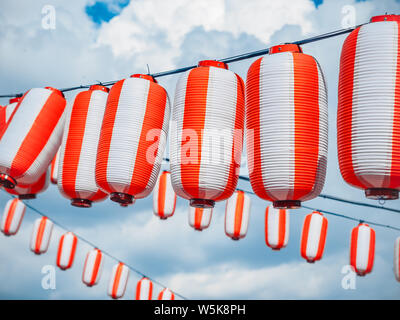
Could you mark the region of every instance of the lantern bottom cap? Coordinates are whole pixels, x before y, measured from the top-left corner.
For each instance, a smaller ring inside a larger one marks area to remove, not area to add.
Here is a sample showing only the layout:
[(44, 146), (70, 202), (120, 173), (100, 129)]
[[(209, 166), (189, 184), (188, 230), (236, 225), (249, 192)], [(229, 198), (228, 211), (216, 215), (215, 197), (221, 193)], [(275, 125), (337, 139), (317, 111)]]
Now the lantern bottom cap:
[(6, 174), (0, 174), (0, 185), (2, 185), (6, 188), (10, 189), (14, 189), (17, 184), (17, 181), (13, 178), (10, 176)]
[(23, 195), (19, 195), (18, 198), (22, 200), (25, 200), (36, 199), (36, 194), (25, 194)]
[(280, 251), (280, 248), (275, 248), (271, 247), (272, 250), (276, 251)]
[(315, 261), (313, 260), (307, 260), (308, 263), (315, 263)]
[(237, 241), (241, 238), (238, 237), (231, 237), (232, 240)]
[(395, 200), (399, 198), (399, 190), (387, 188), (371, 188), (365, 190), (365, 194), (367, 198), (377, 200)]
[(215, 202), (214, 200), (202, 199), (191, 199), (190, 202), (190, 206), (198, 208), (213, 208), (215, 204)]
[(279, 209), (296, 209), (301, 207), (301, 201), (297, 200), (279, 200), (273, 202), (273, 207)]
[(368, 199), (381, 200), (397, 200), (399, 197), (399, 190), (386, 188), (371, 188), (365, 190), (365, 195)]
[(113, 201), (119, 203), (124, 206), (129, 206), (127, 205), (133, 204), (133, 196), (125, 193), (121, 193), (115, 192), (116, 193), (111, 193), (110, 198)]
[(90, 208), (92, 206), (92, 202), (91, 200), (78, 198), (75, 198), (71, 200), (71, 205), (76, 207), (85, 208)]

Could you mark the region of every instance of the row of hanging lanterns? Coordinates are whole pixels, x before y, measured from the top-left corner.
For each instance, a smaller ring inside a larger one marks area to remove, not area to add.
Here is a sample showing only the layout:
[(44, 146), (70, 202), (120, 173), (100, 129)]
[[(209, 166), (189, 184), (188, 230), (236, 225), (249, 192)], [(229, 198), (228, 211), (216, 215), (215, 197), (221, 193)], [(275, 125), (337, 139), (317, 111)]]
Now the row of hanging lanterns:
[[(315, 211), (305, 216), (300, 239), (300, 254), (307, 262), (312, 263), (321, 259), (323, 255), (326, 241), (328, 222), (321, 212)], [(375, 250), (375, 232), (367, 223), (361, 222), (358, 226), (352, 229), (350, 241), (350, 264), (359, 276), (364, 276), (372, 271), (374, 262)], [(266, 244), (274, 250), (279, 250), (287, 246), (289, 234), (289, 215), (287, 209), (278, 209), (268, 205), (265, 214), (265, 234)], [(5, 207), (1, 223), (1, 230), (6, 236), (16, 235), (20, 226), (26, 209), (24, 204), (21, 200), (15, 198), (8, 201)], [(45, 253), (49, 246), (53, 228), (53, 223), (45, 216), (34, 221), (30, 244), (31, 251), (38, 255)], [(56, 263), (60, 269), (66, 270), (72, 267), (77, 247), (78, 238), (70, 231), (61, 236), (58, 247)], [(99, 282), (104, 256), (99, 249), (95, 248), (87, 253), (83, 269), (82, 280), (88, 287), (93, 286)], [(116, 300), (124, 295), (129, 272), (129, 268), (121, 262), (113, 267), (108, 289), (108, 295)], [(209, 226), (213, 208), (204, 208), (190, 207), (190, 212), (195, 212), (198, 216), (189, 215), (195, 220), (191, 223), (196, 230), (201, 230)], [(147, 295), (152, 295), (152, 284), (150, 280), (144, 279), (138, 283), (136, 294), (137, 300), (146, 300)], [(400, 237), (395, 240), (394, 257), (394, 271), (396, 279), (400, 282), (399, 273)], [(247, 221), (234, 231), (226, 228), (227, 214), (225, 220), (226, 234), (233, 239), (237, 240), (245, 236), (245, 232), (241, 232), (243, 228), (247, 229)], [(236, 192), (236, 205), (234, 209), (237, 211), (239, 206), (246, 207), (246, 198), (239, 199), (244, 194)], [(167, 291), (159, 295), (165, 299), (173, 297), (173, 292)], [(241, 218), (237, 215), (230, 218), (236, 218), (235, 224), (239, 224), (243, 217), (243, 213)], [(227, 211), (233, 204), (227, 202)]]
[[(245, 86), (242, 79), (223, 62), (207, 60), (199, 62), (198, 67), (183, 73), (177, 83), (172, 111), (171, 146), (171, 185), (177, 195), (190, 201), (191, 207), (212, 208), (215, 202), (228, 199), (236, 188), (242, 150), (244, 122), (246, 116), (247, 153), (250, 180), (253, 190), (260, 198), (271, 201), (276, 208), (296, 208), (301, 206), (301, 202), (315, 198), (320, 192), (324, 184), (327, 162), (327, 91), (323, 73), (316, 59), (302, 52), (302, 48), (294, 43), (270, 47), (269, 54), (255, 61), (249, 69)], [(61, 91), (50, 87), (31, 89), (20, 100), (11, 102), (7, 125), (4, 119), (0, 133), (0, 149), (8, 151), (0, 153), (0, 182), (7, 188), (32, 184), (44, 174), (56, 154), (64, 129), (64, 136), (60, 150), (57, 181), (60, 191), (74, 206), (89, 207), (93, 201), (99, 201), (110, 195), (110, 199), (126, 206), (138, 199), (146, 197), (154, 188), (159, 172), (168, 132), (170, 109), (168, 94), (151, 75), (135, 74), (114, 84), (110, 90), (100, 85), (96, 85), (78, 94), (64, 115), (66, 102)], [(341, 173), (349, 184), (365, 190), (367, 197), (377, 199), (397, 199), (400, 186), (400, 122), (398, 96), (399, 87), (398, 74), (398, 14), (373, 17), (370, 23), (355, 29), (347, 38), (343, 46), (340, 65), (338, 113), (338, 153)], [(379, 52), (373, 50), (378, 44)]]
[[(11, 236), (16, 234), (20, 226), (26, 210), (25, 204), (17, 198), (13, 198), (6, 203), (1, 223), (1, 231), (7, 236)], [(54, 224), (51, 220), (44, 216), (35, 220), (31, 236), (30, 245), (31, 251), (38, 255), (46, 253), (49, 246)], [(87, 253), (84, 264), (82, 275), (82, 281), (86, 286), (91, 287), (99, 283), (102, 272), (104, 260), (104, 255), (101, 250), (94, 248)], [(56, 259), (56, 265), (62, 270), (66, 270), (71, 268), (73, 264), (77, 248), (78, 240), (77, 236), (71, 232), (67, 232), (61, 236), (59, 241)], [(108, 295), (114, 299), (118, 299), (124, 296), (129, 276), (129, 269), (124, 263), (120, 262), (113, 266), (107, 291)], [(138, 282), (136, 290), (136, 300), (152, 300), (153, 284), (149, 279), (144, 277)], [(173, 292), (166, 287), (158, 294), (158, 300), (174, 300), (175, 296)]]

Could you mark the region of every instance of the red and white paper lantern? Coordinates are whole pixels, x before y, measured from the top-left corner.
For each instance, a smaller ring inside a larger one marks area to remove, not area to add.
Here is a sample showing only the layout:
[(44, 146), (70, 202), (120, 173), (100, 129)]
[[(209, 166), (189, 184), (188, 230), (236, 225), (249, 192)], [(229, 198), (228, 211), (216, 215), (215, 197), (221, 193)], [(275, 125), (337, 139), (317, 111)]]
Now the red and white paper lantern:
[(113, 266), (111, 276), (108, 287), (108, 294), (111, 298), (116, 299), (122, 298), (125, 293), (126, 287), (128, 281), (129, 273), (129, 268), (123, 263), (121, 262)]
[(43, 217), (35, 220), (31, 236), (30, 248), (34, 253), (39, 255), (46, 252), (48, 248), (53, 228), (53, 223), (47, 217)]
[(247, 74), (246, 93), (247, 155), (249, 163), (250, 182), (255, 193), (261, 198), (272, 202), (275, 208), (297, 208), (301, 206), (301, 202), (315, 198), (320, 192), (324, 184), (327, 161), (328, 133), (328, 120), (327, 89), (322, 71), (317, 61), (311, 56), (303, 53), (298, 45), (289, 44), (270, 47), (269, 54), (255, 61), (251, 66)]
[(1, 107), (0, 105), (0, 137), (2, 134), (3, 130), (5, 130), (9, 122), (12, 117), (18, 103), (21, 99), (21, 97), (17, 97), (9, 100), (9, 104), (5, 106)]
[(351, 235), (350, 254), (350, 264), (354, 269), (356, 273), (360, 276), (364, 276), (372, 271), (374, 261), (375, 249), (375, 232), (369, 225), (364, 223), (360, 223), (357, 227), (353, 228)]
[(138, 282), (136, 288), (136, 300), (152, 300), (153, 284), (149, 279), (144, 277), (139, 281)]
[(226, 235), (234, 240), (238, 240), (245, 237), (247, 233), (250, 215), (251, 204), (251, 200), (249, 196), (242, 191), (238, 190), (228, 199), (226, 203), (225, 216), (225, 231)]
[(1, 231), (7, 236), (14, 235), (18, 232), (26, 210), (26, 206), (20, 199), (15, 198), (9, 200), (6, 204), (3, 214), (1, 224)]
[(365, 24), (351, 32), (344, 42), (341, 55), (339, 79), (338, 114), (337, 126), (338, 130), (338, 151), (340, 170), (345, 181), (352, 186), (365, 190), (366, 197), (373, 199), (398, 199), (400, 187), (400, 74), (400, 15), (384, 15), (371, 18), (370, 24)]
[(265, 214), (265, 237), (266, 245), (274, 250), (279, 250), (287, 245), (289, 237), (289, 211), (286, 209), (278, 209), (271, 206), (267, 206)]
[(176, 202), (177, 197), (172, 186), (171, 179), (171, 174), (167, 171), (163, 171), (160, 175), (153, 191), (153, 213), (161, 219), (166, 219), (172, 216), (175, 210)]
[(104, 259), (103, 254), (99, 249), (95, 248), (96, 249), (90, 250), (87, 254), (83, 270), (82, 279), (83, 283), (90, 287), (96, 285), (98, 282), (101, 276), (103, 265), (103, 261)]
[(394, 273), (396, 280), (400, 282), (400, 237), (398, 237), (397, 239), (396, 237), (394, 248), (394, 254), (393, 267)]
[(175, 300), (175, 296), (173, 292), (169, 289), (168, 288), (164, 288), (159, 294), (158, 296), (158, 300)]
[(308, 261), (306, 262), (312, 263), (321, 259), (323, 255), (326, 239), (327, 229), (328, 225), (328, 221), (319, 211), (315, 211), (312, 213), (307, 215), (304, 221), (301, 238), (301, 256)]
[(19, 184), (13, 188), (3, 188), (9, 193), (18, 196), (19, 199), (23, 199), (27, 200), (36, 198), (37, 194), (42, 193), (48, 189), (49, 183), (50, 170), (47, 170), (35, 183), (28, 185)]
[(213, 208), (199, 208), (190, 206), (189, 209), (189, 225), (196, 230), (201, 231), (204, 229), (208, 228), (210, 224), (212, 216)]
[(60, 269), (65, 270), (71, 268), (74, 260), (76, 249), (77, 244), (78, 240), (76, 236), (71, 232), (67, 232), (67, 233), (61, 236), (58, 249), (57, 256), (57, 262), (56, 260), (57, 265)]
[(96, 163), (96, 182), (99, 187), (110, 194), (110, 199), (120, 203), (132, 203), (133, 198), (143, 198), (150, 194), (156, 184), (165, 147), (168, 130), (170, 111), (169, 99), (166, 90), (158, 84), (154, 78), (148, 75), (134, 75), (130, 78), (118, 81), (111, 89), (108, 98), (102, 125)]
[(60, 149), (60, 161), (58, 173), (58, 186), (60, 191), (63, 196), (71, 200), (71, 205), (86, 208), (91, 207), (92, 203), (103, 200), (108, 196), (96, 185), (95, 172), (96, 160), (100, 134), (104, 112), (106, 105), (109, 89), (100, 85), (93, 85), (86, 91), (80, 92), (75, 98), (74, 103), (67, 107), (65, 124), (62, 142)]
[(178, 196), (190, 200), (190, 205), (198, 207), (214, 207), (215, 201), (221, 201), (231, 197), (237, 185), (242, 149), (242, 143), (244, 124), (244, 83), (238, 75), (228, 70), (228, 66), (221, 61), (200, 61), (198, 67), (184, 73), (177, 82), (172, 119), (174, 124), (171, 141), (170, 162), (173, 187)]
[(10, 120), (3, 131), (0, 135), (0, 181), (6, 188), (12, 188), (19, 184), (28, 185), (33, 183), (39, 179), (45, 172), (49, 166), (61, 142), (62, 131), (64, 122), (63, 114), (66, 102), (63, 95), (59, 90), (48, 87), (32, 89), (25, 93), (21, 100), (16, 107)]

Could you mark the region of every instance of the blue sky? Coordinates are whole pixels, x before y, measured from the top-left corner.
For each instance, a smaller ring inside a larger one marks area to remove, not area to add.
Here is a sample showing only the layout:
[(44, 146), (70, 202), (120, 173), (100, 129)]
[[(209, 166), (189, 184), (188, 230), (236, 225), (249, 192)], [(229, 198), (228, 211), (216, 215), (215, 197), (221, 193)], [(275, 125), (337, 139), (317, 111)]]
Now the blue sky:
[[(354, 6), (357, 23), (367, 22), (371, 16), (388, 12), (399, 13), (399, 2), (392, 0), (374, 1), (326, 0), (321, 3), (308, 0), (285, 1), (251, 0), (244, 5), (241, 0), (167, 1), (163, 0), (105, 1), (101, 2), (48, 0), (28, 1), (19, 0), (0, 4), (0, 49), (3, 54), (1, 60), (0, 93), (21, 92), (33, 87), (52, 86), (61, 87), (122, 78), (134, 73), (146, 72), (147, 63), (153, 73), (192, 64), (204, 58), (219, 58), (268, 47), (274, 44), (296, 40), (341, 28), (344, 6)], [(264, 242), (264, 212), (268, 202), (253, 197), (249, 230), (246, 239), (235, 242), (226, 237), (223, 228), (224, 203), (217, 203), (210, 228), (199, 233), (189, 227), (187, 219), (188, 203), (179, 198), (175, 215), (166, 221), (161, 221), (152, 215), (152, 197), (140, 200), (131, 208), (121, 208), (110, 201), (101, 202), (86, 210), (72, 207), (59, 193), (54, 185), (30, 203), (52, 218), (128, 263), (190, 298), (295, 299), (399, 299), (400, 285), (394, 279), (392, 267), (394, 240), (400, 233), (376, 227), (376, 253), (374, 271), (363, 278), (357, 278), (356, 290), (344, 290), (341, 285), (343, 266), (348, 263), (350, 231), (356, 223), (328, 215), (328, 234), (323, 260), (309, 265), (299, 255), (299, 240), (304, 216), (310, 211), (302, 209), (291, 212), (290, 236), (287, 248), (275, 253)], [(43, 265), (54, 265), (59, 237), (64, 231), (55, 227), (49, 251), (42, 256), (36, 256), (29, 251), (29, 238), (35, 214), (28, 210), (17, 237), (6, 237), (0, 234), (0, 282), (0, 298), (45, 299), (107, 299), (106, 290), (113, 261), (107, 258), (99, 285), (88, 289), (80, 282), (84, 258), (90, 247), (80, 241), (72, 270), (56, 272), (57, 290), (43, 290), (41, 286)], [(338, 170), (336, 142), (337, 83), (340, 49), (346, 36), (339, 37), (303, 46), (303, 51), (314, 56), (320, 63), (328, 84), (329, 110), (329, 149), (327, 178), (323, 192), (349, 199), (374, 203), (365, 199), (362, 192), (345, 184)], [(400, 226), (400, 221), (395, 214), (337, 203), (328, 200), (317, 199), (309, 201), (307, 205), (374, 221)], [(54, 5), (57, 15), (56, 30), (44, 30), (41, 26), (41, 9), (46, 4)], [(173, 100), (178, 75), (158, 79)], [(245, 79), (247, 70), (254, 59), (232, 64), (228, 67)], [(131, 273), (125, 298), (133, 300), (138, 276)], [(0, 191), (0, 207), (4, 206), (9, 197)], [(240, 182), (239, 188), (250, 190), (249, 183)], [(400, 208), (399, 200), (385, 205)], [(67, 100), (72, 100), (77, 92), (67, 93)], [(241, 173), (247, 174), (245, 166)], [(0, 99), (2, 105), (8, 101)]]

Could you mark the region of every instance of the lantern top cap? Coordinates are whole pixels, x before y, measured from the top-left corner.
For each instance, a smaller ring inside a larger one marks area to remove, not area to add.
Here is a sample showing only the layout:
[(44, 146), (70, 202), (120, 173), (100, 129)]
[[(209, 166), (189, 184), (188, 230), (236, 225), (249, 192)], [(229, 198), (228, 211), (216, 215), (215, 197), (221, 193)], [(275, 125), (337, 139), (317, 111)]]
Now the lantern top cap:
[(157, 83), (156, 79), (152, 76), (148, 74), (133, 74), (129, 77), (134, 78), (139, 78), (151, 81), (152, 82)]
[(384, 15), (380, 15), (371, 17), (370, 21), (371, 23), (375, 22), (390, 21), (400, 21), (400, 15), (390, 14), (386, 14)]
[(212, 60), (203, 60), (198, 62), (198, 67), (215, 67), (224, 69), (228, 70), (228, 65), (225, 63), (220, 61)]
[(59, 90), (55, 88), (48, 86), (47, 86), (44, 88), (52, 91), (56, 93), (62, 97), (64, 98), (65, 97), (63, 93)]
[(11, 98), (9, 101), (9, 104), (16, 103), (14, 102), (19, 102), (20, 101), (22, 97), (13, 97), (15, 98)]
[(292, 44), (288, 43), (290, 44), (282, 44), (274, 46), (269, 49), (269, 54), (272, 54), (284, 52), (291, 52), (302, 53), (302, 50), (300, 46), (296, 44)]
[(109, 88), (106, 87), (102, 85), (93, 85), (89, 87), (90, 92), (91, 91), (98, 90), (100, 90), (108, 93), (110, 91)]
[(319, 211), (316, 210), (311, 213), (314, 214), (324, 215)]

